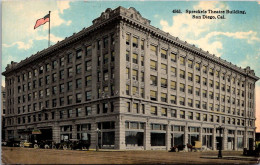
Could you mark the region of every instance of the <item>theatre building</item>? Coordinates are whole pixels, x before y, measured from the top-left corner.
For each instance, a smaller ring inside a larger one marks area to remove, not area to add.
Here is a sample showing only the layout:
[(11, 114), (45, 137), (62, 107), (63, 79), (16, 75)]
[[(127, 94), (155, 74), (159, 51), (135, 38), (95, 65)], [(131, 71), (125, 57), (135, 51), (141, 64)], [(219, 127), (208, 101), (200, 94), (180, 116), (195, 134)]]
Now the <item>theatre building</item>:
[[(194, 141), (201, 141), (203, 146), (216, 151), (219, 139), (223, 139), (223, 150), (237, 150), (252, 147), (255, 139), (255, 82), (259, 79), (250, 67), (242, 68), (204, 51), (150, 25), (150, 21), (142, 17), (140, 13), (133, 8), (119, 7), (113, 10), (107, 8), (93, 23), (90, 27), (84, 28), (79, 32), (19, 62), (11, 62), (3, 73), (6, 83), (6, 138), (28, 138), (36, 130), (41, 132), (42, 137), (59, 142), (70, 139), (90, 139), (92, 149), (98, 144), (102, 148), (152, 150), (157, 149), (165, 150), (177, 145), (194, 144)], [(221, 137), (217, 129), (220, 125), (224, 130)]]

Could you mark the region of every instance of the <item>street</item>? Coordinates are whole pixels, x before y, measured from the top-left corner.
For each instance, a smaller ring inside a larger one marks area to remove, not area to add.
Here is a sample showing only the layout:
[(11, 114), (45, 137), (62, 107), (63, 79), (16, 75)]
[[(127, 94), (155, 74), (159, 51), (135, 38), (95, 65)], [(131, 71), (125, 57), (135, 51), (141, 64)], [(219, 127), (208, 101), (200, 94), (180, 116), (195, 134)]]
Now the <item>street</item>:
[(2, 163), (7, 164), (160, 164), (224, 164), (255, 164), (259, 163), (259, 158), (253, 157), (248, 157), (242, 156), (242, 151), (223, 151), (223, 159), (217, 159), (218, 151), (191, 152), (178, 152), (156, 151), (129, 151), (107, 150), (101, 150), (97, 152), (93, 150), (89, 151), (60, 150), (48, 149), (21, 148), (18, 147), (2, 147)]

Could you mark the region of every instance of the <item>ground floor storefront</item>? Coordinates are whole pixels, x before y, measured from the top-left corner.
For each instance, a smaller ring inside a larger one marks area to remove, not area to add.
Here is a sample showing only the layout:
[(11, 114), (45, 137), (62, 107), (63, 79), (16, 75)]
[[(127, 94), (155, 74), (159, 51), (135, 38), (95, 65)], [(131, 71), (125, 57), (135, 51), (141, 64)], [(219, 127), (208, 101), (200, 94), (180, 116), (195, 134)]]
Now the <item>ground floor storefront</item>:
[[(86, 140), (90, 142), (90, 148), (116, 149), (153, 150), (170, 150), (173, 146), (183, 145), (185, 150), (187, 150), (187, 145), (195, 146), (195, 141), (200, 141), (204, 149), (209, 150), (217, 150), (220, 146), (222, 140), (222, 149), (227, 150), (243, 150), (244, 147), (249, 149), (254, 147), (254, 135), (255, 133), (253, 129), (245, 127), (235, 127), (231, 125), (221, 125), (224, 129), (222, 133), (220, 134), (218, 129), (219, 125), (206, 123), (172, 120), (153, 118), (148, 118), (125, 115), (115, 115), (113, 116), (101, 116), (97, 118), (89, 118), (74, 120), (66, 120), (44, 123), (40, 123), (35, 125), (21, 126), (13, 128), (9, 127), (6, 132), (8, 138), (17, 138), (31, 140), (52, 140), (57, 143), (70, 140), (71, 139)], [(35, 129), (41, 132), (36, 133)]]

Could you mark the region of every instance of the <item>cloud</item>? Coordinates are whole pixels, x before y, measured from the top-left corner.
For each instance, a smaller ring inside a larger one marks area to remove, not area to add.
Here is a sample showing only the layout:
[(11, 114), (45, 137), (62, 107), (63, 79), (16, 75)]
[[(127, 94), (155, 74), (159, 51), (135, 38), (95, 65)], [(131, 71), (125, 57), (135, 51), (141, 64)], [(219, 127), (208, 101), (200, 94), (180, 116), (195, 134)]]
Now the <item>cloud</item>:
[(12, 47), (16, 45), (18, 46), (18, 49), (22, 49), (27, 50), (32, 47), (33, 42), (31, 41), (33, 40), (29, 40), (27, 43), (19, 41), (13, 43), (8, 45), (9, 44), (3, 44), (3, 47), (8, 47), (6, 48), (11, 47)]
[[(170, 25), (168, 21), (161, 19), (160, 23), (164, 31), (168, 32), (174, 36), (178, 37), (182, 40), (184, 40), (201, 48), (219, 57), (224, 53), (222, 53), (223, 45), (220, 39), (216, 40), (215, 38), (219, 36), (223, 36), (232, 38), (237, 39), (241, 39), (246, 40), (249, 44), (253, 44), (256, 42), (260, 42), (260, 38), (257, 36), (257, 32), (250, 30), (246, 32), (241, 31), (237, 32), (231, 32), (211, 31), (218, 26), (218, 28), (226, 26), (224, 24), (225, 20), (220, 20), (222, 21), (217, 20), (203, 19), (204, 20), (198, 19), (193, 19), (191, 14), (184, 13), (182, 14), (174, 15), (172, 18), (172, 25)], [(230, 8), (223, 2), (210, 2), (202, 1), (193, 7), (194, 10), (206, 10), (210, 9), (219, 10), (225, 10)], [(212, 14), (206, 14), (210, 16)]]
[(57, 5), (59, 10), (62, 15), (63, 13), (63, 11), (69, 8), (70, 8), (70, 4), (69, 6), (70, 1), (57, 1)]
[[(35, 23), (37, 19), (44, 17), (51, 10), (51, 29), (58, 26), (63, 25), (67, 25), (67, 26), (71, 25), (71, 20), (66, 20), (61, 17), (64, 11), (70, 8), (70, 1), (4, 1), (3, 4), (3, 8), (2, 35), (3, 33), (2, 42), (4, 47), (18, 46), (19, 49), (27, 50), (31, 48), (35, 40), (40, 40), (41, 38), (45, 40), (45, 37), (42, 37), (43, 34), (47, 33), (48, 28), (47, 24), (39, 27), (37, 29), (33, 29)], [(57, 38), (62, 39), (61, 37), (55, 36), (52, 33), (53, 37), (52, 42), (57, 42)]]

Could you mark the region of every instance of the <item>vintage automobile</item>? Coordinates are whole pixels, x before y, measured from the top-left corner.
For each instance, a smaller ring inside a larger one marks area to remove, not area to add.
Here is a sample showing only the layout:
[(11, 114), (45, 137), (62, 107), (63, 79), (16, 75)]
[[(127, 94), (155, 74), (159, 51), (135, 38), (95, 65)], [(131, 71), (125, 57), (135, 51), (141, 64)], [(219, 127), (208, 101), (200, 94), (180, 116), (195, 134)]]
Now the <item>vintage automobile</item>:
[(40, 148), (49, 149), (54, 148), (54, 144), (52, 140), (43, 140), (39, 141), (35, 140), (33, 144), (33, 147), (36, 148)]
[(6, 143), (6, 146), (11, 147), (20, 147), (20, 142), (21, 140), (20, 139), (16, 139), (12, 138), (13, 139), (9, 139)]
[(89, 150), (90, 144), (88, 140), (83, 140), (73, 139), (69, 139), (71, 140), (64, 141), (60, 143), (55, 143), (54, 145), (56, 146), (53, 148), (59, 149), (68, 150), (66, 149), (75, 150)]
[(21, 142), (20, 140), (20, 147), (25, 147), (32, 148), (33, 146), (34, 145), (26, 140), (22, 140)]

